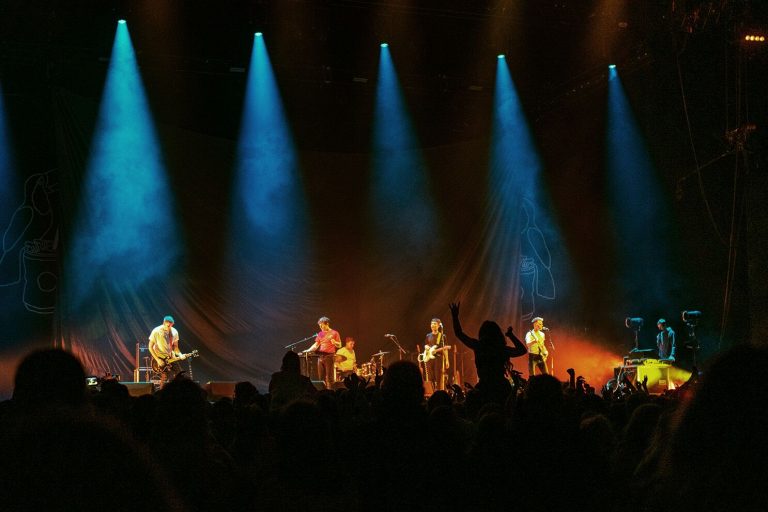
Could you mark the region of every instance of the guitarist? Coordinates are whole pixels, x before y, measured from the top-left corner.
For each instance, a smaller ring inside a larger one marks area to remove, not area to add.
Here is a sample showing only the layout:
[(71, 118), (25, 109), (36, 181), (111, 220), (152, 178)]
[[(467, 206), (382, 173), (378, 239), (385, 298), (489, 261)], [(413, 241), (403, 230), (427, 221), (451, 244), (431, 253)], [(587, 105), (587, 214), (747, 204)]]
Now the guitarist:
[[(434, 353), (434, 358), (424, 362), (426, 374), (425, 375), (425, 381), (432, 382), (434, 390), (445, 390), (445, 377), (448, 375), (449, 361), (448, 355), (443, 351)], [(443, 325), (439, 318), (433, 318), (430, 323), (430, 332), (426, 335), (424, 343), (425, 347), (425, 354), (429, 354), (431, 348), (440, 349), (446, 347)]]
[(546, 338), (545, 331), (547, 330), (543, 325), (543, 317), (536, 317), (532, 319), (532, 329), (526, 335), (525, 339), (528, 350), (529, 360), (529, 378), (533, 377), (537, 368), (541, 374), (549, 374), (546, 361), (548, 354), (545, 344)]
[[(153, 358), (157, 363), (158, 367), (163, 368), (165, 365), (165, 359), (182, 357), (179, 347), (179, 335), (177, 330), (173, 326), (175, 322), (172, 316), (168, 315), (163, 318), (163, 324), (153, 329), (149, 336), (148, 349)], [(181, 370), (178, 363), (172, 363), (167, 371), (163, 371), (161, 379), (165, 381), (170, 378), (172, 380)]]

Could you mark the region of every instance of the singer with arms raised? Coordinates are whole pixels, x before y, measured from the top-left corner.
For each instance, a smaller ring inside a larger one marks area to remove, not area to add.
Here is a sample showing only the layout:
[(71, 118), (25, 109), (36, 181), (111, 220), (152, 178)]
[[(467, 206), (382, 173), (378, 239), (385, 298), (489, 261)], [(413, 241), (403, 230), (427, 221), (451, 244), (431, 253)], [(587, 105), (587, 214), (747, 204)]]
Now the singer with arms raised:
[(532, 328), (526, 335), (526, 343), (528, 350), (529, 360), (528, 365), (529, 373), (529, 377), (533, 377), (537, 368), (540, 374), (549, 374), (546, 360), (548, 356), (548, 352), (545, 345), (546, 337), (545, 331), (549, 330), (543, 326), (543, 317), (536, 317), (532, 319)]
[(320, 330), (316, 335), (314, 344), (304, 352), (309, 353), (315, 352), (319, 355), (318, 360), (318, 373), (325, 383), (326, 387), (330, 389), (334, 380), (334, 356), (337, 349), (341, 347), (341, 340), (339, 332), (330, 328), (330, 319), (324, 316), (318, 319), (318, 325)]

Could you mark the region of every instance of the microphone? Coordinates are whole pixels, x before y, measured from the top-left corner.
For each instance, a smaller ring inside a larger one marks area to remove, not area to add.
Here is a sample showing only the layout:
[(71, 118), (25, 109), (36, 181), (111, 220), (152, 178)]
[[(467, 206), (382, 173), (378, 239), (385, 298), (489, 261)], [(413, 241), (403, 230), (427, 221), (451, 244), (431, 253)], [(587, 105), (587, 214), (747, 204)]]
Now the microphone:
[(544, 331), (548, 331), (551, 330), (547, 327), (542, 327), (541, 330)]
[(384, 337), (393, 338), (396, 336), (393, 334), (385, 334)]

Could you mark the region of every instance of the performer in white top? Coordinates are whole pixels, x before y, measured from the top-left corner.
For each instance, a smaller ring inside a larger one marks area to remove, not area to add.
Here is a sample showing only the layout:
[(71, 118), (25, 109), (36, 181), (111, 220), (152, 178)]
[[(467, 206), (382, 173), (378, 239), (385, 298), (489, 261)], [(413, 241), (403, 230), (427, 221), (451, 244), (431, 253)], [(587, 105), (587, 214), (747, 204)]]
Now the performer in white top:
[(532, 329), (528, 331), (525, 339), (528, 351), (529, 359), (529, 378), (534, 376), (537, 367), (540, 374), (549, 374), (546, 362), (548, 354), (545, 344), (546, 339), (545, 330), (542, 317), (536, 317), (532, 319)]
[(148, 349), (156, 364), (152, 367), (162, 370), (163, 381), (168, 377), (174, 377), (180, 370), (178, 363), (173, 363), (166, 370), (166, 360), (171, 359), (181, 358), (182, 354), (179, 350), (179, 333), (173, 326), (175, 322), (172, 316), (169, 315), (164, 317), (163, 324), (153, 329), (149, 336)]

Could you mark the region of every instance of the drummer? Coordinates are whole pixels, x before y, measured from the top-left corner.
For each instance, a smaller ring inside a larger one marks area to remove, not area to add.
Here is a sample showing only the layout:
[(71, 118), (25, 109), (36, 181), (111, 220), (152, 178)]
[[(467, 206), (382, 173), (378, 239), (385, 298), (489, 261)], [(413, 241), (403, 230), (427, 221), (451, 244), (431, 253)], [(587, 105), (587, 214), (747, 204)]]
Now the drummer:
[(344, 346), (337, 350), (335, 356), (336, 374), (337, 380), (342, 380), (355, 371), (357, 367), (356, 362), (356, 357), (354, 349), (355, 345), (355, 340), (351, 337), (346, 337)]

